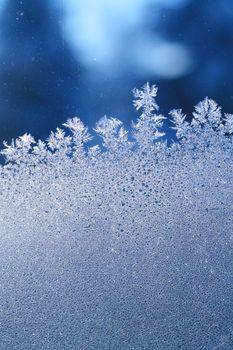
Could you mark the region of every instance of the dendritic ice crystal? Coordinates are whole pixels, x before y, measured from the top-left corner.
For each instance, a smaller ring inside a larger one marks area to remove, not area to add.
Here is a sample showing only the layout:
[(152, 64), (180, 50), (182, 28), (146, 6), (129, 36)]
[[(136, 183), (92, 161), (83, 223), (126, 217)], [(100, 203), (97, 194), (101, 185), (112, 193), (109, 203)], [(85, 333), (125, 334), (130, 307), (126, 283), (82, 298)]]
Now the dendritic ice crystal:
[[(70, 119), (48, 137), (47, 141), (37, 141), (28, 133), (7, 144), (1, 153), (6, 162), (0, 167), (0, 255), (1, 263), (0, 290), (0, 350), (32, 349), (69, 350), (112, 350), (148, 349), (169, 350), (233, 349), (233, 147), (233, 114), (224, 114), (214, 100), (206, 98), (196, 106), (192, 118), (187, 118), (181, 109), (171, 110), (168, 120), (158, 112), (159, 108), (156, 102), (157, 87), (147, 84), (140, 90), (134, 89), (134, 105), (140, 114), (129, 134), (119, 119), (104, 116), (97, 124), (94, 132), (90, 132), (78, 117)], [(164, 122), (174, 130), (174, 141), (167, 142), (164, 130)], [(94, 134), (98, 134), (103, 140), (102, 145), (87, 146)]]

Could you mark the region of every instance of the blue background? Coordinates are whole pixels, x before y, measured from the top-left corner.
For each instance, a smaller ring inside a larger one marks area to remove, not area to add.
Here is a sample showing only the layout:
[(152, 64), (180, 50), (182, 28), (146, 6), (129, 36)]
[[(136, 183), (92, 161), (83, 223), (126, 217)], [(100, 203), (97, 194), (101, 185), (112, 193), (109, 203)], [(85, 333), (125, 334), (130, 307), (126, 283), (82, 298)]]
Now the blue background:
[(233, 5), (232, 0), (102, 0), (21, 0), (0, 0), (0, 116), (1, 120), (0, 141), (7, 140), (29, 132), (37, 138), (46, 138), (50, 131), (61, 125), (68, 118), (77, 115), (91, 128), (102, 115), (116, 116), (130, 126), (130, 120), (135, 119), (137, 115), (132, 107), (132, 89), (148, 81), (159, 86), (158, 102), (162, 112), (166, 114), (170, 109), (182, 107), (186, 113), (190, 113), (197, 102), (208, 95), (224, 106), (226, 112), (233, 112)]

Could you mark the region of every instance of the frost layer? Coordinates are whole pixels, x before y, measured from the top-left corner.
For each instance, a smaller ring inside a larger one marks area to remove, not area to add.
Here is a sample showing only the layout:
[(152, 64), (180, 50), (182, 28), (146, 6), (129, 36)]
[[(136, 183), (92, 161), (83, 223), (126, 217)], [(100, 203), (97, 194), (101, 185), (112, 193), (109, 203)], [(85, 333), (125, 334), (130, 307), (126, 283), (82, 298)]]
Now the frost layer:
[(233, 116), (229, 114), (222, 115), (221, 109), (214, 101), (207, 98), (196, 106), (191, 124), (187, 121), (181, 110), (174, 110), (170, 113), (178, 141), (167, 146), (162, 129), (165, 118), (157, 113), (158, 107), (155, 100), (157, 88), (146, 83), (142, 90), (134, 90), (136, 108), (142, 112), (134, 126), (130, 137), (118, 119), (104, 117), (97, 123), (95, 131), (103, 138), (103, 147), (95, 146), (88, 149), (87, 144), (91, 137), (88, 131), (78, 118), (69, 119), (63, 126), (69, 130), (67, 135), (62, 129), (52, 132), (47, 142), (36, 142), (31, 135), (26, 134), (6, 146), (2, 152), (7, 162), (1, 167), (0, 188), (1, 204), (0, 208), (1, 234), (0, 257), (1, 261), (0, 296), (0, 346), (1, 350), (18, 349), (62, 349), (66, 350), (113, 349), (190, 349), (220, 349), (229, 350), (233, 348), (233, 265), (232, 261), (233, 235), (233, 207), (232, 148)]

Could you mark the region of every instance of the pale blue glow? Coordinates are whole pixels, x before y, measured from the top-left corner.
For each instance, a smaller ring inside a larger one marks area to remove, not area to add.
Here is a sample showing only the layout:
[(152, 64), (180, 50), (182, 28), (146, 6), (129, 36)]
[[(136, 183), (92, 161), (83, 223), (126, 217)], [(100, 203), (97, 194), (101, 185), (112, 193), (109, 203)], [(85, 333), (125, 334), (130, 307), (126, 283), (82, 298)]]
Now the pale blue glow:
[[(177, 43), (169, 42), (158, 33), (151, 34), (150, 30), (147, 25), (147, 17), (148, 11), (152, 8), (154, 12), (154, 22), (158, 21), (160, 14), (162, 8), (178, 8), (186, 4), (191, 0), (97, 0), (87, 0), (83, 1), (75, 0), (50, 0), (50, 2), (56, 8), (60, 7), (62, 12), (61, 25), (62, 34), (64, 41), (68, 43), (77, 59), (83, 66), (87, 67), (90, 73), (97, 72), (105, 74), (111, 70), (111, 76), (124, 74), (131, 71), (136, 75), (147, 78), (148, 74), (155, 77), (170, 78), (178, 77), (188, 73), (192, 67), (191, 54), (186, 46), (186, 48)], [(8, 0), (0, 0), (0, 15), (3, 15), (3, 9)]]
[[(143, 41), (140, 47), (135, 46), (135, 65), (137, 68), (142, 67), (138, 72), (143, 75), (145, 74), (149, 74), (152, 76), (164, 78), (175, 78), (186, 74), (191, 70), (193, 65), (193, 61), (189, 49), (183, 46), (178, 43), (166, 41), (161, 39), (155, 40), (155, 38), (148, 38), (148, 40)], [(140, 55), (142, 51), (144, 54)]]
[[(65, 17), (65, 24), (62, 29), (65, 40), (69, 43), (79, 60), (92, 71), (105, 71), (111, 69), (113, 74), (117, 65), (117, 74), (124, 73), (125, 70), (134, 69), (134, 73), (145, 76), (149, 73), (155, 76), (166, 77), (175, 77), (188, 73), (186, 72), (192, 67), (190, 53), (187, 48), (182, 47), (175, 43), (167, 42), (163, 37), (158, 37), (159, 33), (152, 37), (146, 24), (146, 14), (152, 4), (154, 11), (158, 10), (155, 16), (159, 16), (162, 7), (176, 7), (186, 4), (188, 0), (121, 0), (110, 1), (106, 0), (90, 0), (84, 1), (68, 0), (63, 2)], [(179, 61), (178, 65), (174, 66), (173, 61)], [(145, 38), (141, 38), (142, 32)]]

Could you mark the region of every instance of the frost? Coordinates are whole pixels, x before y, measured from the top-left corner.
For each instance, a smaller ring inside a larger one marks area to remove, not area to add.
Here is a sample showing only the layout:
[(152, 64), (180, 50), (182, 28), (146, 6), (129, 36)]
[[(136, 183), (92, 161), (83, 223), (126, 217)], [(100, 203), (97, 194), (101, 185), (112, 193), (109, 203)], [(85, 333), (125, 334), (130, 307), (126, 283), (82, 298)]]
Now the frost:
[[(78, 117), (71, 119), (51, 133), (47, 140), (36, 142), (30, 134), (25, 134), (9, 144), (5, 143), (1, 153), (5, 160), (0, 169), (0, 233), (1, 237), (0, 254), (1, 258), (0, 295), (0, 349), (68, 349), (72, 350), (83, 349), (172, 349), (233, 349), (232, 281), (233, 262), (233, 164), (232, 159), (233, 119), (232, 114), (224, 114), (215, 101), (207, 98), (195, 107), (192, 120), (179, 109), (172, 110), (169, 116), (172, 130), (176, 133), (177, 142), (167, 142), (164, 130), (165, 117), (158, 114), (157, 87), (147, 84), (140, 90), (134, 89), (135, 107), (141, 114), (128, 133), (119, 119), (105, 116), (96, 124), (94, 133), (86, 128)], [(102, 145), (98, 144), (98, 136), (93, 146), (89, 142), (95, 134), (101, 137)]]
[(143, 86), (142, 90), (135, 89), (133, 90), (135, 98), (134, 102), (134, 106), (135, 106), (137, 110), (142, 110), (142, 113), (139, 118), (136, 124), (133, 124), (134, 130), (134, 137), (137, 141), (139, 146), (146, 149), (153, 144), (153, 142), (165, 134), (159, 130), (163, 125), (163, 121), (165, 117), (161, 115), (156, 115), (154, 112), (160, 109), (155, 101), (155, 97), (157, 96), (157, 87), (153, 84), (151, 88), (148, 82)]
[(96, 126), (95, 130), (103, 139), (103, 146), (108, 150), (112, 152), (118, 152), (116, 151), (127, 149), (127, 147), (130, 147), (130, 143), (128, 140), (128, 134), (126, 130), (124, 129), (123, 124), (119, 119), (113, 118), (108, 118), (105, 116), (101, 119), (100, 119)]
[(233, 134), (233, 115), (231, 114), (225, 114), (225, 133), (228, 134)]
[(91, 136), (88, 132), (88, 130), (84, 125), (82, 121), (78, 118), (76, 117), (72, 119), (68, 119), (66, 123), (62, 125), (71, 130), (72, 135), (73, 151), (73, 156), (78, 158), (78, 157), (82, 158), (84, 154), (84, 144), (91, 140)]
[(195, 125), (199, 123), (200, 124), (204, 124), (208, 122), (214, 127), (218, 127), (221, 122), (221, 107), (219, 107), (215, 101), (206, 97), (203, 101), (199, 102), (195, 107), (195, 112), (193, 113), (194, 119), (192, 124)]
[(186, 119), (186, 115), (182, 113), (182, 111), (181, 109), (175, 110), (175, 109), (171, 111), (169, 113), (172, 119), (171, 121), (174, 125), (175, 126), (171, 127), (172, 129), (176, 130), (176, 135), (178, 138), (179, 139), (187, 138), (187, 137), (189, 134), (190, 128), (190, 124), (186, 121), (184, 120)]

